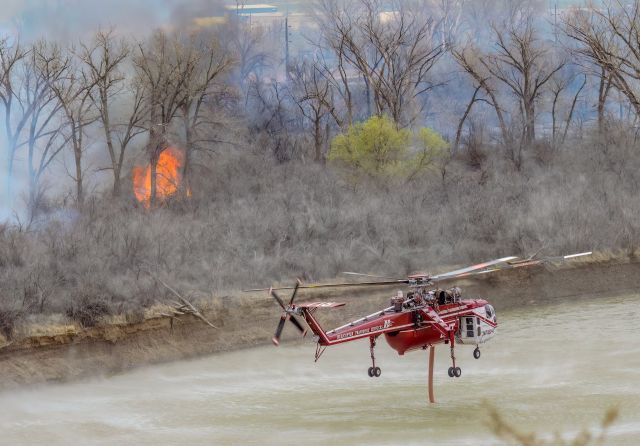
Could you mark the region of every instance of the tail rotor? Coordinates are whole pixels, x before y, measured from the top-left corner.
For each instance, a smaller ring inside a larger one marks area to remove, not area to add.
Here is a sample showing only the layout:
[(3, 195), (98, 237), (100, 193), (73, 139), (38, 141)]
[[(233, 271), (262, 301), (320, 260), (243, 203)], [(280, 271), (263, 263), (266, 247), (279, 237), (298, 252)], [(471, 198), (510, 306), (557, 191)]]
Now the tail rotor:
[(285, 305), (284, 301), (280, 297), (273, 288), (269, 288), (269, 293), (283, 310), (280, 320), (277, 326), (275, 334), (271, 341), (277, 346), (280, 344), (280, 338), (286, 322), (288, 320), (294, 325), (303, 336), (306, 335), (306, 331), (294, 315), (296, 314), (294, 302), (300, 284), (300, 280), (297, 281), (288, 305)]

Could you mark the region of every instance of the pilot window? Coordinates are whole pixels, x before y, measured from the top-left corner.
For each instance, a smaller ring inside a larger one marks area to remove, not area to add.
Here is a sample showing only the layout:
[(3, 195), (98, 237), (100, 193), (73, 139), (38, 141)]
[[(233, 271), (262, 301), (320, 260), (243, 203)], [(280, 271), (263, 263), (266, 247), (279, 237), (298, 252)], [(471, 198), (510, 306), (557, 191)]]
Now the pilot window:
[(486, 305), (485, 308), (487, 319), (492, 319), (494, 312), (493, 307), (490, 305)]

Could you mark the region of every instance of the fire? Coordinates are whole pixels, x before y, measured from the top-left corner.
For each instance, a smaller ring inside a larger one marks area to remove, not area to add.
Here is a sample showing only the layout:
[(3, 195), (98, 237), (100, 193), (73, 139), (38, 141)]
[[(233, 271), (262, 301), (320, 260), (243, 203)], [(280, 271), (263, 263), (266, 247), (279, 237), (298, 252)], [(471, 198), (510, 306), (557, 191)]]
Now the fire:
[[(171, 147), (164, 150), (159, 157), (156, 170), (156, 196), (158, 201), (162, 201), (173, 195), (177, 192), (181, 178), (181, 174), (180, 169), (183, 163), (184, 156), (182, 152), (176, 148)], [(132, 172), (134, 193), (138, 201), (144, 204), (147, 209), (150, 205), (151, 195), (151, 165), (144, 167), (134, 167)]]

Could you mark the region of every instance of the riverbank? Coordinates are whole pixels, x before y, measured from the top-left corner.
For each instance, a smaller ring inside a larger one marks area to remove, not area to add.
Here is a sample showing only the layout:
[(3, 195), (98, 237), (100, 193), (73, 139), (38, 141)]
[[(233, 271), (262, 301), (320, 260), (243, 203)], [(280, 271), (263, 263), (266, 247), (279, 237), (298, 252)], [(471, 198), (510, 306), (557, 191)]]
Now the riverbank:
[[(0, 338), (0, 390), (53, 381), (59, 382), (103, 374), (112, 374), (143, 365), (195, 357), (218, 352), (240, 349), (269, 343), (277, 322), (279, 312), (272, 299), (264, 293), (238, 295), (212, 297), (200, 303), (201, 313), (218, 328), (210, 327), (194, 316), (188, 315), (172, 318), (161, 315), (167, 311), (161, 307), (149, 309), (140, 321), (132, 322), (116, 317), (96, 327), (82, 328), (72, 325), (61, 325), (25, 327), (20, 336), (10, 343)], [(576, 261), (561, 268), (537, 268), (507, 271), (494, 275), (488, 275), (456, 282), (462, 288), (464, 297), (482, 297), (491, 300), (498, 312), (530, 305), (543, 305), (571, 298), (596, 298), (631, 292), (640, 290), (640, 262), (617, 258), (598, 261)], [(368, 289), (349, 289), (348, 294), (339, 289), (301, 293), (299, 299), (323, 300), (330, 299), (346, 302), (346, 306), (337, 310), (324, 311), (319, 317), (327, 327), (338, 324), (386, 305), (395, 286), (371, 293)], [(285, 329), (285, 339), (295, 339), (295, 332)]]

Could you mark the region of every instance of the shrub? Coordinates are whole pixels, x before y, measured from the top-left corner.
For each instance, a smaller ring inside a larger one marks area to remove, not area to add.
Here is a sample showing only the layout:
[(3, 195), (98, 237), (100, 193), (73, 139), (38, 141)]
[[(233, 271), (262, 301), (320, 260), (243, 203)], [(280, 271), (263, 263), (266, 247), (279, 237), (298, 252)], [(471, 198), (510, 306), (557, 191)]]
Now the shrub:
[(79, 299), (74, 301), (67, 309), (66, 313), (67, 317), (80, 323), (84, 327), (93, 327), (97, 325), (102, 317), (113, 313), (110, 307), (106, 302), (99, 298), (83, 295)]
[(371, 174), (377, 174), (388, 173), (398, 167), (398, 164), (406, 155), (410, 140), (411, 134), (407, 129), (397, 129), (392, 121), (386, 116), (374, 116), (362, 123), (358, 123), (350, 127), (346, 133), (336, 136), (333, 141), (328, 159), (334, 161), (339, 161), (349, 166)]
[(329, 157), (330, 161), (339, 162), (351, 168), (373, 175), (410, 176), (419, 171), (434, 165), (445, 156), (448, 143), (434, 130), (427, 128), (420, 128), (415, 134), (407, 129), (397, 129), (392, 120), (385, 116), (373, 116), (366, 121), (351, 126), (346, 133), (337, 135), (332, 142)]
[(0, 308), (0, 332), (7, 340), (11, 340), (13, 336), (16, 323), (20, 317), (20, 311), (15, 310)]

